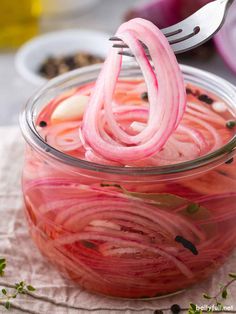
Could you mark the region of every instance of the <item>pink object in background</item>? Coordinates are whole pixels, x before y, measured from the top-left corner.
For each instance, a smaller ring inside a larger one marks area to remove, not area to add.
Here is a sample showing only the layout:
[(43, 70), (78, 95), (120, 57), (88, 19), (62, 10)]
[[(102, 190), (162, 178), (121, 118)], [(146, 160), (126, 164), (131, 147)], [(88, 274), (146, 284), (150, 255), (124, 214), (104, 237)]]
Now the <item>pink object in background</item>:
[(181, 18), (180, 14), (179, 16), (180, 10), (178, 9), (179, 5), (179, 1), (177, 0), (153, 0), (144, 3), (138, 6), (133, 8), (129, 11), (127, 13), (124, 20), (128, 20), (137, 17), (139, 17), (150, 20), (152, 22), (160, 28), (163, 28), (175, 23), (177, 23)]
[(192, 14), (202, 6), (211, 0), (199, 0), (195, 1), (183, 0), (152, 0), (150, 1), (146, 1), (137, 6), (132, 8), (125, 16), (125, 20), (128, 20), (132, 18), (139, 17), (149, 20), (155, 24), (160, 28), (167, 27), (176, 23), (187, 17)]
[[(185, 0), (152, 0), (150, 1), (145, 1), (140, 5), (133, 8), (124, 16), (126, 20), (137, 17), (141, 17), (150, 20), (160, 28), (164, 28), (179, 22), (192, 14), (201, 7), (212, 0), (197, 0), (193, 1)], [(218, 51), (221, 56), (224, 60), (227, 65), (236, 73), (236, 60), (235, 56), (236, 50), (236, 1), (231, 7), (224, 26), (214, 37), (214, 41), (216, 45)], [(205, 46), (201, 46), (198, 50), (197, 57), (202, 58), (200, 51), (205, 51), (202, 56), (210, 54), (205, 52), (209, 50), (210, 52), (211, 48), (202, 48)], [(191, 59), (195, 55), (191, 54)]]
[(235, 56), (236, 50), (236, 2), (234, 2), (228, 14), (227, 20), (226, 20), (225, 24), (219, 32), (215, 35), (214, 40), (217, 48), (222, 57), (228, 66), (236, 73), (236, 60)]

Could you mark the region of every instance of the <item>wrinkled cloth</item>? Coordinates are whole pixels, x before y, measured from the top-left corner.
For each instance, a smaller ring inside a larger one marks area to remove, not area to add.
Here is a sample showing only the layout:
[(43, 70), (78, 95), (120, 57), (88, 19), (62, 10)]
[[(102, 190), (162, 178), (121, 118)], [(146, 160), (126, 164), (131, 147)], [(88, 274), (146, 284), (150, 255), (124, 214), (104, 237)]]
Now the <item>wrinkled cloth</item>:
[[(171, 313), (170, 308), (172, 304), (178, 304), (183, 308), (188, 308), (190, 302), (199, 305), (209, 304), (207, 300), (203, 299), (202, 294), (207, 293), (214, 296), (219, 290), (219, 284), (228, 282), (228, 272), (236, 272), (236, 251), (223, 267), (209, 279), (195, 286), (188, 290), (177, 295), (157, 300), (141, 301), (125, 300), (108, 298), (89, 293), (77, 286), (72, 282), (65, 279), (60, 275), (56, 269), (45, 260), (35, 246), (29, 235), (23, 209), (22, 193), (20, 184), (24, 153), (24, 142), (17, 127), (2, 127), (0, 130), (0, 173), (0, 258), (3, 257), (7, 259), (7, 268), (4, 276), (0, 278), (0, 288), (10, 285), (22, 280), (34, 286), (38, 289), (29, 295), (22, 295), (14, 299), (12, 307), (11, 313), (58, 314), (76, 314), (95, 313), (104, 314), (108, 313), (113, 314), (123, 313), (128, 314), (136, 313), (151, 314), (157, 309), (164, 310), (164, 313)], [(229, 289), (229, 296), (225, 304), (232, 307), (233, 312), (236, 313), (236, 284)], [(10, 313), (2, 306), (0, 306), (0, 313)]]

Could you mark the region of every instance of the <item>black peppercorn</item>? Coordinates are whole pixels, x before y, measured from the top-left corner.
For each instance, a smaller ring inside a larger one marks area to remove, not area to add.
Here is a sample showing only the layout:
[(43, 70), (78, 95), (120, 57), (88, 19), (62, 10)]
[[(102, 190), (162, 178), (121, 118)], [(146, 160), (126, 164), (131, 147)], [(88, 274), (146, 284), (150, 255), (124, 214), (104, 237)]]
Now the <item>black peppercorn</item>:
[(95, 249), (96, 248), (96, 244), (95, 244), (92, 242), (84, 240), (82, 240), (81, 243), (87, 248), (91, 249)]
[(190, 88), (186, 88), (186, 93), (189, 94), (193, 94), (192, 90)]
[(194, 244), (183, 237), (178, 235), (175, 237), (175, 241), (182, 244), (184, 247), (192, 252), (192, 254), (197, 255), (198, 255), (198, 251)]
[(210, 105), (213, 104), (214, 100), (208, 96), (204, 94), (201, 95), (197, 98), (201, 101), (206, 103)]
[(47, 125), (48, 124), (44, 121), (40, 121), (39, 126), (42, 127), (46, 127)]
[(141, 95), (141, 97), (144, 101), (148, 101), (148, 93), (147, 92), (143, 92)]
[(233, 158), (229, 159), (229, 160), (224, 163), (226, 164), (231, 164), (234, 160), (234, 158)]
[(45, 59), (38, 69), (38, 73), (47, 78), (50, 79), (58, 75), (78, 68), (89, 65), (103, 62), (102, 58), (98, 56), (89, 54), (85, 52), (79, 52), (71, 55), (61, 56), (52, 56)]
[(227, 122), (226, 125), (227, 128), (232, 129), (236, 126), (236, 121), (232, 120), (231, 120)]
[(155, 310), (153, 314), (164, 314), (162, 310)]
[(171, 306), (171, 310), (173, 314), (179, 314), (181, 310), (181, 308), (178, 304), (174, 304)]

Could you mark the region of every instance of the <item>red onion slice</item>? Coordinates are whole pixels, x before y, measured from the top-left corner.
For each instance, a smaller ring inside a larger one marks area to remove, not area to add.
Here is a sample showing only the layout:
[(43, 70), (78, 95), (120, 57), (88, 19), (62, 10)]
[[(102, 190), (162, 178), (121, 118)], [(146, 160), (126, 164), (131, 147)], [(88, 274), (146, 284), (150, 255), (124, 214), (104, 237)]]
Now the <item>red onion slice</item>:
[(72, 151), (75, 150), (79, 149), (82, 145), (79, 135), (78, 128), (80, 127), (81, 123), (80, 121), (68, 121), (70, 122), (66, 122), (50, 126), (44, 131), (41, 131), (41, 133), (44, 137), (48, 144), (55, 148), (64, 152)]
[(181, 19), (180, 14), (179, 4), (179, 0), (152, 0), (138, 6), (134, 8), (127, 12), (125, 19), (128, 20), (133, 18), (138, 17), (149, 20), (150, 21), (156, 25), (161, 28), (163, 28), (176, 23)]
[[(129, 46), (142, 70), (147, 88), (150, 103), (148, 120), (146, 126), (143, 131), (135, 135), (131, 135), (122, 130), (115, 118), (113, 111), (113, 97), (116, 85), (121, 68), (122, 58), (115, 49), (112, 48), (100, 74), (83, 119), (82, 133), (86, 142), (94, 152), (108, 160), (125, 163), (129, 161), (133, 161), (151, 156), (160, 151), (170, 136), (178, 126), (185, 110), (186, 102), (186, 94), (182, 75), (173, 51), (171, 49), (167, 40), (160, 30), (148, 21), (140, 19), (135, 19), (121, 25), (116, 35), (122, 39)], [(100, 121), (103, 110), (104, 108), (106, 120), (112, 134), (112, 141), (108, 139), (109, 134), (104, 135), (101, 131), (101, 125)], [(145, 55), (145, 51), (140, 42), (141, 40), (148, 48), (153, 62), (153, 66)]]

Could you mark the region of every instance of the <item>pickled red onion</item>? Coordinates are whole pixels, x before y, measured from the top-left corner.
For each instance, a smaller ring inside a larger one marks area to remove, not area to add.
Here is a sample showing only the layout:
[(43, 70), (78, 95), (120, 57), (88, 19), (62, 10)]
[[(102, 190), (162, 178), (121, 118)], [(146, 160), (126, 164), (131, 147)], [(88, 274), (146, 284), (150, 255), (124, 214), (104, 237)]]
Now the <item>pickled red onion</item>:
[[(103, 176), (102, 171), (95, 174), (79, 169), (69, 171), (49, 156), (46, 161), (33, 150), (29, 150), (24, 175), (24, 189), (27, 217), (30, 223), (31, 234), (43, 253), (66, 273), (85, 288), (110, 295), (135, 298), (144, 296), (151, 297), (177, 291), (205, 278), (222, 263), (235, 246), (236, 234), (234, 223), (236, 216), (234, 206), (236, 198), (234, 165), (221, 165), (212, 169), (201, 175), (186, 173), (186, 177), (172, 180), (172, 175), (163, 180), (163, 176), (158, 176), (158, 180), (141, 177), (134, 180), (128, 176), (113, 181), (113, 176)], [(172, 52), (156, 29), (151, 24), (141, 20), (134, 20), (120, 28), (117, 35), (130, 46), (143, 72), (146, 85), (141, 79), (122, 79), (117, 82), (121, 66), (121, 58), (112, 51), (101, 73), (94, 91), (94, 83), (88, 83), (81, 87), (73, 89), (66, 98), (76, 94), (93, 95), (82, 124), (81, 117), (76, 120), (57, 123), (51, 119), (51, 114), (56, 106), (65, 99), (65, 94), (56, 98), (42, 110), (37, 123), (41, 136), (47, 140), (48, 144), (77, 158), (106, 165), (123, 166), (156, 166), (192, 160), (215, 150), (232, 137), (233, 130), (228, 130), (225, 124), (230, 114), (221, 115), (203, 101), (209, 95), (213, 101), (216, 97), (199, 87), (189, 86), (187, 110), (185, 112), (185, 91), (181, 75)], [(182, 237), (196, 247), (199, 252), (198, 256), (175, 240), (177, 236)], [(153, 58), (154, 69), (145, 55), (139, 39), (147, 45)], [(45, 119), (45, 127), (40, 127), (41, 119)], [(147, 98), (142, 97), (142, 93), (148, 91)], [(109, 70), (113, 70), (112, 76), (107, 75)]]
[(73, 121), (75, 122), (71, 121), (70, 122), (66, 122), (50, 126), (45, 131), (41, 131), (41, 136), (44, 136), (46, 141), (47, 141), (56, 149), (65, 151), (65, 152), (74, 150), (79, 149), (82, 145), (82, 143), (80, 139), (78, 130), (81, 124), (81, 122)]
[[(145, 158), (151, 156), (160, 151), (170, 136), (180, 123), (186, 106), (186, 96), (183, 78), (174, 54), (170, 47), (168, 42), (160, 30), (151, 23), (141, 19), (134, 19), (122, 25), (117, 32), (116, 35), (128, 44), (138, 63), (143, 73), (149, 97), (149, 115), (147, 123), (143, 131), (135, 135), (130, 135), (121, 129), (114, 116), (112, 105), (112, 100), (117, 80), (121, 70), (122, 58), (115, 49), (111, 50), (100, 74), (83, 119), (82, 131), (84, 139), (93, 151), (106, 159), (117, 162), (125, 163)], [(117, 143), (108, 139), (111, 135), (104, 136), (99, 129), (99, 124), (103, 107), (105, 111), (106, 121), (110, 128), (110, 130)], [(148, 48), (150, 53), (154, 69), (145, 54), (144, 48), (140, 43), (141, 40)]]

